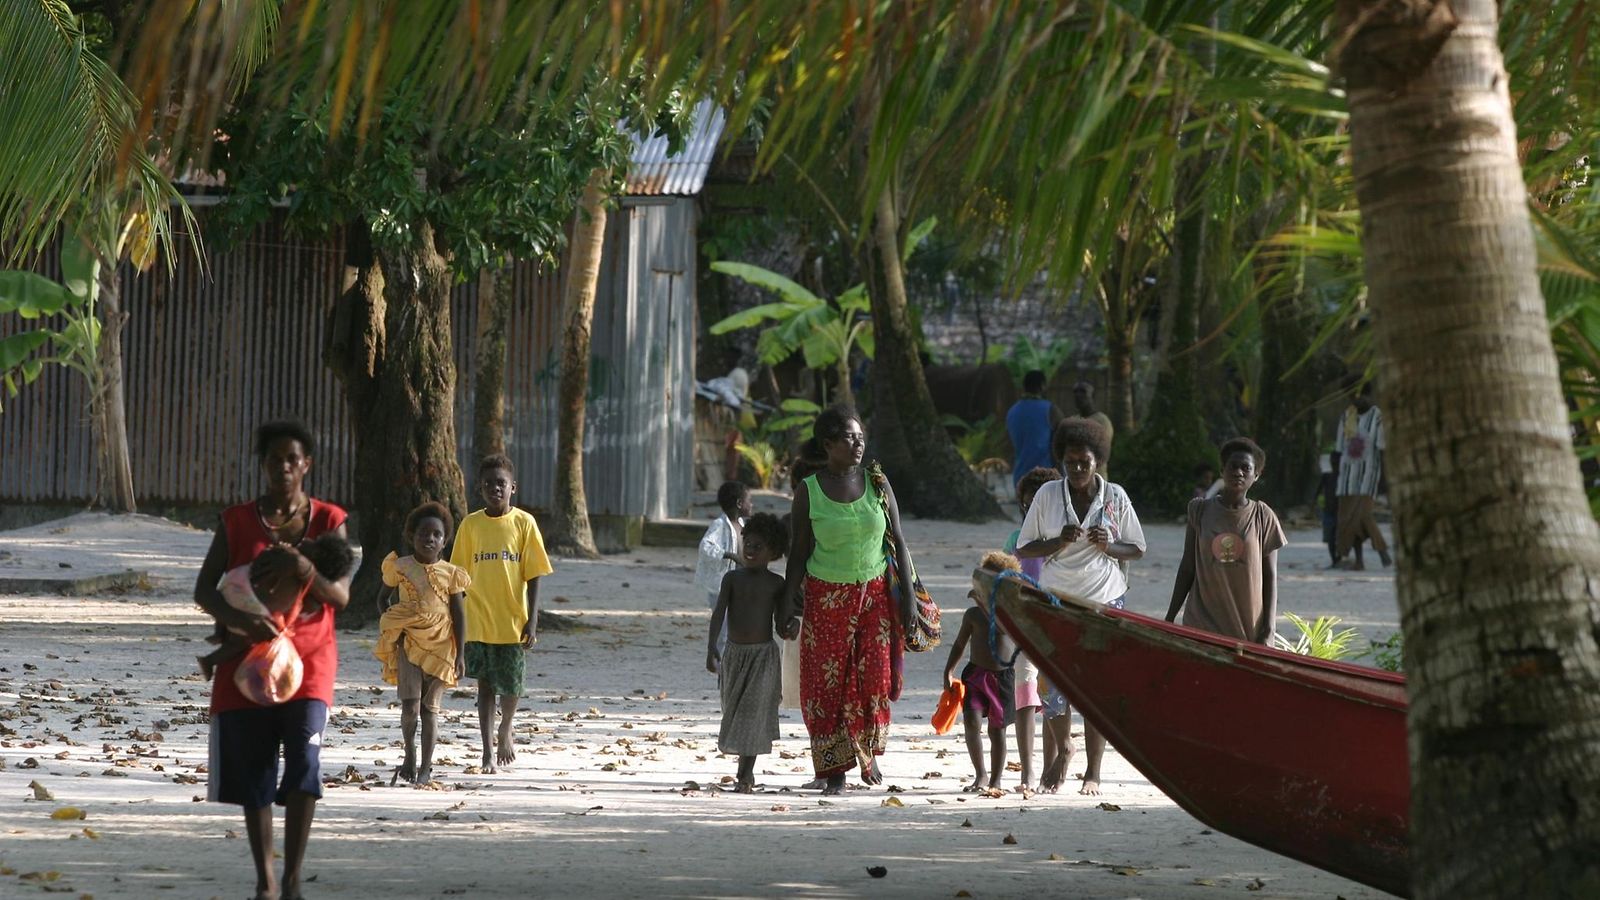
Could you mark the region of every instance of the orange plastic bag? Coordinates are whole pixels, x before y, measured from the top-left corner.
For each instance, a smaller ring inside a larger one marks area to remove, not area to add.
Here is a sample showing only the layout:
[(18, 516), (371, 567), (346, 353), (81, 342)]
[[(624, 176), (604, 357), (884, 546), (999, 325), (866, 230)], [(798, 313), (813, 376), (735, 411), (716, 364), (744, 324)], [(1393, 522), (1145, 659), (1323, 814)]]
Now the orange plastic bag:
[(933, 727), (937, 734), (946, 734), (951, 730), (960, 714), (964, 700), (965, 688), (961, 681), (957, 681), (944, 689), (932, 719)]
[(287, 634), (280, 634), (272, 639), (252, 645), (240, 663), (234, 675), (235, 684), (243, 696), (258, 705), (278, 705), (290, 699), (302, 686), (304, 674), (303, 660)]

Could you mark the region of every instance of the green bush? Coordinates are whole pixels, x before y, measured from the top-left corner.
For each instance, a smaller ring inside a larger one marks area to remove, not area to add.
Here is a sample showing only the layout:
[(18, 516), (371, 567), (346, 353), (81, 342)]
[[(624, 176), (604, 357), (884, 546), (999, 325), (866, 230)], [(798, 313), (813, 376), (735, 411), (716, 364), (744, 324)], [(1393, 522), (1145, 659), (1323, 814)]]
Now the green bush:
[(1183, 515), (1195, 489), (1195, 467), (1203, 463), (1217, 469), (1217, 452), (1199, 418), (1195, 416), (1188, 424), (1151, 422), (1138, 433), (1115, 441), (1110, 461), (1110, 479), (1123, 486), (1141, 517)]

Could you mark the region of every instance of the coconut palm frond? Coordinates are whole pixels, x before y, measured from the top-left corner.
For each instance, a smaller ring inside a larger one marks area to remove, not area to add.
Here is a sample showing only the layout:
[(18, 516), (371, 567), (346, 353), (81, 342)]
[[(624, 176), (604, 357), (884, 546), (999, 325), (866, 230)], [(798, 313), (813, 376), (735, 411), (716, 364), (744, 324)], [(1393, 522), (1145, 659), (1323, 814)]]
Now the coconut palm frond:
[(96, 236), (108, 235), (112, 246), (133, 217), (142, 221), (143, 238), (152, 248), (159, 242), (171, 261), (171, 206), (177, 202), (181, 216), (193, 223), (190, 214), (165, 173), (134, 138), (135, 107), (133, 97), (109, 66), (87, 48), (83, 30), (62, 0), (22, 0), (0, 9), (0, 93), (7, 101), (0, 104), (0, 240), (10, 263), (37, 251), (64, 221), (73, 221)]

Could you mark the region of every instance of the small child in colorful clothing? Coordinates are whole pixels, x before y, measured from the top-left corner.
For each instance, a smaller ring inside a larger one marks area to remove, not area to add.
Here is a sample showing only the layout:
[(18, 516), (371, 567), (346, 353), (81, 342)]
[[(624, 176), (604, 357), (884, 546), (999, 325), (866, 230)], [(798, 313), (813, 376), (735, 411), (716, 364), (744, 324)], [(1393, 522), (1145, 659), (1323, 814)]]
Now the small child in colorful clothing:
[[(278, 567), (279, 559), (287, 555), (288, 550), (276, 547), (265, 550), (249, 565), (242, 565), (228, 571), (217, 585), (219, 592), (232, 609), (252, 615), (263, 616), (271, 615), (281, 620), (305, 592), (310, 583), (281, 578), (266, 580), (262, 574)], [(329, 533), (301, 543), (298, 548), (301, 555), (312, 562), (315, 572), (331, 583), (342, 579), (354, 569), (354, 553), (349, 543), (341, 536)], [(246, 652), (253, 643), (240, 632), (226, 628), (219, 621), (210, 640), (220, 645), (216, 649), (197, 658), (202, 672), (209, 680), (217, 666)]]
[[(717, 605), (724, 576), (736, 570), (741, 562), (741, 536), (744, 521), (751, 515), (753, 508), (748, 486), (738, 481), (728, 481), (721, 485), (717, 494), (718, 503), (723, 512), (706, 530), (699, 545), (696, 572), (696, 585), (707, 594), (707, 609), (714, 609)], [(727, 631), (725, 627), (716, 640), (719, 653), (727, 640)]]
[[(466, 571), (440, 559), (452, 529), (452, 519), (445, 506), (430, 501), (409, 513), (402, 531), (410, 540), (414, 554), (400, 558), (392, 551), (381, 563), (382, 580), (389, 589), (381, 599), (380, 635), (373, 652), (382, 663), (382, 679), (398, 686), (406, 757), (397, 777), (420, 786), (430, 783), (440, 701), (445, 688), (456, 684), (464, 669), (464, 593), (472, 581)], [(416, 740), (419, 718), (421, 722), (421, 753), (419, 766)]]
[[(1002, 633), (997, 648), (991, 649), (986, 589), (979, 586), (975, 576), (968, 596), (976, 605), (965, 611), (959, 632), (951, 647), (944, 673), (946, 686), (953, 686), (957, 680), (954, 669), (970, 643), (970, 657), (959, 678), (964, 685), (963, 721), (965, 741), (975, 774), (974, 781), (963, 790), (969, 792), (999, 789), (1006, 764), (1006, 728), (1013, 724), (1016, 697), (1013, 670), (1010, 665), (1013, 654), (1011, 641)], [(1021, 571), (1021, 566), (1015, 556), (992, 550), (982, 560), (981, 567), (992, 572)], [(989, 767), (985, 769), (979, 722), (980, 715), (986, 718), (990, 746)], [(1003, 659), (995, 659), (996, 650)]]
[[(752, 516), (743, 529), (742, 567), (724, 577), (708, 633), (707, 670), (718, 675), (722, 714), (718, 743), (719, 752), (739, 756), (736, 792), (753, 794), (755, 786), (753, 769), (757, 755), (771, 753), (772, 742), (779, 736), (778, 710), (781, 696), (781, 652), (774, 635), (784, 610), (785, 577), (769, 571), (770, 562), (783, 556), (788, 542), (788, 531), (776, 516), (765, 513)], [(726, 643), (719, 647), (718, 635), (726, 635)]]
[[(1036, 728), (1036, 710), (1042, 706), (1039, 690), (1039, 671), (1034, 662), (1023, 655), (1018, 657), (1015, 668), (1015, 731), (1021, 764), (1021, 780), (1015, 790), (1025, 793), (1034, 789), (1033, 747)], [(1042, 486), (1063, 477), (1055, 468), (1036, 467), (1023, 475), (1016, 485), (1021, 516), (1025, 519), (1036, 494)], [(1021, 571), (1036, 582), (1041, 574), (1044, 559), (1036, 557), (1020, 560)], [(1013, 531), (1007, 541), (1005, 552), (1014, 554), (1020, 534), (1020, 528)], [(1046, 759), (1051, 758), (1047, 742)]]
[(515, 761), (513, 717), (524, 689), (526, 652), (537, 640), (537, 579), (553, 572), (534, 516), (510, 504), (517, 488), (512, 462), (504, 455), (492, 455), (479, 462), (477, 479), (485, 508), (472, 513), (461, 523), (451, 554), (451, 563), (466, 570), (472, 581), (465, 592), (465, 674), (478, 682), (477, 707), (482, 745), (481, 773), (492, 774)]

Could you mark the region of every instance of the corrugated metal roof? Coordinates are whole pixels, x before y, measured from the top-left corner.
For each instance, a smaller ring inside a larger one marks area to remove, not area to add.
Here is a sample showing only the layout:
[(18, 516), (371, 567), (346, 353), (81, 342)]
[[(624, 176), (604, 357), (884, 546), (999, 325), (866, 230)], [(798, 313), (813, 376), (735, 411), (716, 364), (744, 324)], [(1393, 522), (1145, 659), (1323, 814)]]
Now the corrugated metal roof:
[(634, 147), (626, 187), (627, 195), (694, 195), (700, 192), (715, 154), (726, 120), (725, 112), (707, 100), (702, 100), (694, 109), (693, 124), (682, 152), (668, 157), (668, 140), (664, 135), (648, 136), (633, 134)]

